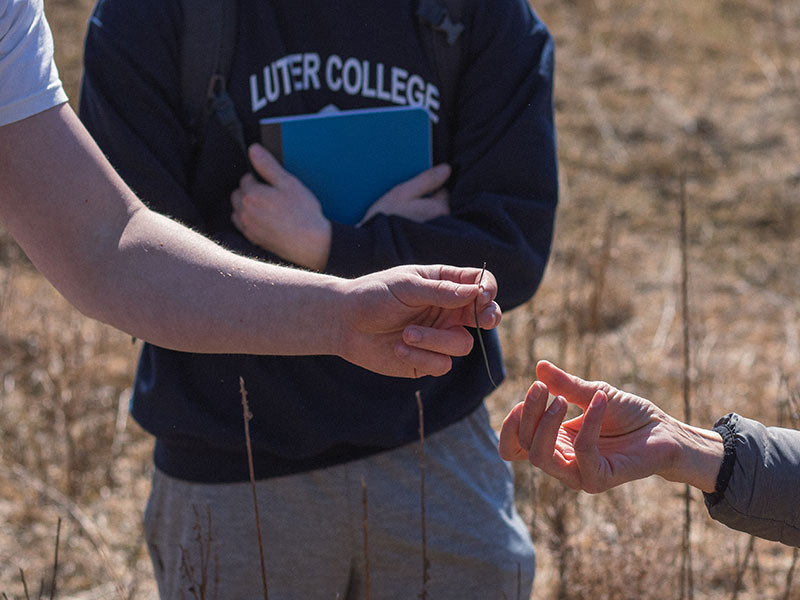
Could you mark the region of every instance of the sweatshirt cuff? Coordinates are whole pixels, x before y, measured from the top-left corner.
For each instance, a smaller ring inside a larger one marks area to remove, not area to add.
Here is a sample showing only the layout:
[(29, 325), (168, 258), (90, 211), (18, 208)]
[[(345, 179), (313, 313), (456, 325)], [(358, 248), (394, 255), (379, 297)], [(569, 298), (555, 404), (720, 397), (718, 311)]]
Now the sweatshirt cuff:
[(736, 425), (738, 421), (738, 415), (731, 413), (719, 419), (714, 425), (713, 430), (721, 435), (724, 447), (724, 451), (723, 460), (717, 478), (714, 492), (709, 494), (704, 492), (706, 502), (709, 506), (713, 506), (719, 503), (723, 498), (732, 475), (736, 459)]

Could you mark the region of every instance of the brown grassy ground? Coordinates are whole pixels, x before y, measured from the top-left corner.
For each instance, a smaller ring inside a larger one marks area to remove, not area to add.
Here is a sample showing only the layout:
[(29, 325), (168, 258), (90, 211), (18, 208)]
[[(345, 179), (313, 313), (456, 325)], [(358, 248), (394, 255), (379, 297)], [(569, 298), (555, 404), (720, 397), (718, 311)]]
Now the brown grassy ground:
[[(678, 204), (680, 172), (687, 173), (693, 422), (706, 426), (731, 409), (773, 424), (792, 425), (798, 414), (785, 410), (791, 393), (800, 390), (800, 162), (800, 4), (780, 0), (618, 0), (542, 0), (534, 5), (557, 37), (557, 109), (562, 195), (553, 257), (540, 292), (531, 304), (507, 315), (502, 330), (507, 350), (509, 379), (491, 399), (497, 424), (530, 384), (536, 359), (548, 358), (587, 377), (602, 378), (646, 396), (681, 415), (683, 366), (679, 280)], [(6, 235), (0, 239), (0, 592), (21, 598), (20, 567), (34, 595), (49, 573), (58, 516), (63, 517), (59, 580), (60, 598), (113, 598), (118, 585), (132, 598), (153, 595), (140, 530), (141, 509), (147, 494), (150, 440), (125, 418), (124, 409), (138, 347), (125, 335), (80, 317), (35, 272)], [(684, 487), (653, 480), (638, 482), (602, 496), (577, 495), (523, 465), (518, 468), (519, 508), (530, 524), (538, 549), (537, 598), (677, 599)], [(792, 550), (759, 540), (742, 570), (749, 538), (709, 521), (698, 493), (692, 502), (694, 598), (800, 598), (800, 580), (785, 597)], [(76, 100), (81, 41), (89, 6), (88, 0), (47, 0), (47, 11), (56, 34), (57, 56), (70, 96)], [(733, 588), (740, 571), (741, 589)]]

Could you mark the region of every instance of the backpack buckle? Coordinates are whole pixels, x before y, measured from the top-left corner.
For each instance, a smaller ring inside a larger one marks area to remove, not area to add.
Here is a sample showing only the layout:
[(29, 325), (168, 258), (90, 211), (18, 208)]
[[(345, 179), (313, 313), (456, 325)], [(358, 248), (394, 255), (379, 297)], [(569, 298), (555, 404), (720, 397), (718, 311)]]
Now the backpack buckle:
[(421, 0), (415, 15), (426, 23), (433, 29), (441, 32), (445, 34), (448, 45), (453, 45), (456, 41), (464, 29), (464, 24), (453, 22), (447, 10), (440, 3), (435, 0)]

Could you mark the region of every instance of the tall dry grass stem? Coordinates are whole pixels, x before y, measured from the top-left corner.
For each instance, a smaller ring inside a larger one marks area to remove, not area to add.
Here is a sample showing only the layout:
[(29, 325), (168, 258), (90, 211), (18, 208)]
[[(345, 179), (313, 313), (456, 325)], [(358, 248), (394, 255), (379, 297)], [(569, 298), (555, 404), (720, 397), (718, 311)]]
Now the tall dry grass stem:
[(204, 600), (204, 596), (202, 594), (202, 588), (196, 582), (194, 575), (194, 568), (188, 555), (187, 549), (181, 544), (179, 544), (179, 548), (181, 557), (181, 563), (180, 570), (183, 576), (189, 583), (189, 590), (195, 600)]
[(611, 260), (611, 249), (614, 236), (615, 216), (613, 210), (609, 210), (606, 218), (601, 249), (594, 271), (593, 286), (589, 300), (588, 315), (588, 331), (591, 338), (591, 343), (585, 345), (585, 362), (583, 370), (584, 376), (590, 379), (596, 347), (596, 341), (600, 328), (602, 301), (606, 283), (608, 270)]
[(743, 583), (744, 575), (747, 569), (751, 556), (753, 555), (756, 537), (750, 536), (744, 557), (739, 565), (737, 565), (735, 579), (732, 593), (731, 600), (737, 600), (740, 592), (743, 588)]
[(197, 506), (193, 505), (194, 520), (193, 527), (200, 557), (199, 565), (200, 569), (200, 581), (196, 581), (194, 567), (187, 550), (183, 545), (179, 545), (181, 557), (181, 572), (190, 584), (189, 590), (196, 600), (208, 600), (209, 578), (209, 572), (212, 555), (215, 563), (214, 588), (213, 598), (217, 598), (219, 583), (219, 561), (216, 551), (212, 552), (214, 545), (213, 527), (210, 506), (206, 505), (207, 529), (204, 539), (200, 515)]
[[(473, 303), (476, 332), (485, 366), (490, 382), (495, 389), (498, 387), (493, 378), (486, 350), (478, 320), (477, 299)], [(486, 268), (486, 262), (484, 262), (478, 281), (479, 289), (482, 283), (482, 279)]]
[[(679, 230), (681, 254), (681, 275), (680, 288), (682, 309), (681, 313), (683, 348), (683, 396), (684, 422), (691, 423), (691, 402), (690, 398), (691, 388), (690, 323), (689, 307), (688, 244), (687, 205), (686, 190), (686, 173), (683, 169), (680, 174), (680, 184), (679, 205), (680, 219)], [(692, 600), (694, 596), (694, 581), (692, 559), (691, 536), (691, 487), (687, 484), (684, 490), (684, 518), (682, 536), (680, 576), (680, 599)]]
[(21, 582), (22, 582), (24, 592), (26, 600), (30, 600), (27, 584), (25, 577), (24, 572), (22, 568), (19, 569), (19, 570)]
[[(800, 418), (800, 391), (796, 390), (790, 389), (788, 378), (785, 374), (781, 374), (780, 379), (780, 387), (785, 391), (786, 397), (778, 400), (778, 425), (781, 427), (796, 427)], [(782, 600), (791, 600), (792, 596), (791, 592), (794, 574), (800, 552), (800, 549), (794, 547), (791, 562), (786, 574), (785, 583)]]
[(371, 600), (371, 595), (370, 568), (369, 555), (368, 532), (368, 507), (367, 488), (365, 479), (362, 476), (362, 495), (363, 517), (363, 540), (365, 567), (365, 600)]
[(571, 253), (568, 257), (565, 267), (565, 271), (564, 286), (560, 296), (563, 298), (563, 310), (561, 313), (558, 342), (558, 364), (562, 365), (566, 365), (569, 352), (571, 337), (571, 330), (574, 326), (574, 312), (575, 310), (572, 293), (574, 280), (577, 277), (575, 265), (576, 261), (575, 254)]
[(786, 577), (784, 592), (781, 600), (790, 600), (792, 597), (791, 593), (793, 578), (794, 571), (798, 560), (798, 556), (800, 553), (800, 549), (796, 548), (793, 549), (792, 560), (790, 566), (787, 572)]
[(58, 568), (59, 548), (61, 527), (62, 521), (61, 517), (58, 517), (57, 524), (56, 538), (55, 542), (54, 559), (53, 568), (50, 591), (50, 600), (51, 600), (55, 597), (57, 573)]
[[(571, 512), (570, 505), (563, 501), (553, 506), (553, 510), (550, 516), (550, 522), (553, 536), (550, 546), (556, 556), (557, 565), (558, 583), (556, 598), (560, 600), (571, 600), (573, 597), (570, 591), (572, 587), (569, 576), (569, 567), (571, 563), (572, 551), (571, 539), (569, 524)], [(575, 494), (571, 489), (564, 492), (564, 498), (575, 499)]]
[(268, 591), (263, 543), (260, 524), (260, 520), (254, 472), (254, 468), (249, 427), (249, 422), (252, 418), (252, 414), (249, 410), (247, 399), (247, 394), (243, 378), (240, 376), (240, 390), (243, 409), (243, 415), (246, 445), (248, 460), (249, 474), (253, 498), (256, 529), (259, 549), (261, 573), (263, 593), (264, 600), (268, 600)]
[(429, 571), (430, 565), (427, 555), (427, 543), (425, 497), (425, 452), (424, 443), (425, 439), (424, 428), (424, 418), (423, 405), (420, 393), (418, 389), (415, 394), (418, 408), (419, 420), (420, 456), (419, 466), (420, 468), (420, 491), (421, 513), (421, 538), (422, 560), (422, 586), (419, 596), (420, 600), (427, 600), (427, 584), (430, 578)]

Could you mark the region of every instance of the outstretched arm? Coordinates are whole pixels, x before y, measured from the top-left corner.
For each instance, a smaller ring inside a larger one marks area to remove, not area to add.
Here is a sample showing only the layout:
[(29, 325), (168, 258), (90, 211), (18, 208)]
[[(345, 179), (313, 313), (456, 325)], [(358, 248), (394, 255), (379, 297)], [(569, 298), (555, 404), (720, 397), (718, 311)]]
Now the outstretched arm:
[[(537, 381), (531, 386), (525, 401), (514, 408), (503, 423), (500, 439), (500, 454), (508, 460), (526, 459), (571, 487), (593, 493), (603, 491), (629, 481), (657, 474), (669, 480), (686, 483), (702, 490), (711, 517), (732, 528), (760, 537), (800, 547), (800, 513), (796, 510), (800, 476), (800, 431), (766, 426), (732, 413), (720, 419), (712, 431), (690, 426), (668, 415), (648, 400), (617, 389), (604, 382), (587, 382), (543, 361), (537, 365)], [(568, 402), (581, 407), (583, 414), (562, 424)], [(547, 409), (548, 391), (558, 395)]]
[(464, 325), (475, 324), (467, 317), (474, 300), (478, 300), (481, 327), (495, 327), (501, 314), (493, 300), (497, 290), (493, 276), (484, 276), (481, 294), (477, 284), (479, 269), (403, 268), (351, 281), (264, 264), (232, 254), (194, 232), (147, 209), (122, 182), (68, 106), (64, 104), (0, 128), (0, 219), (42, 273), (82, 312), (155, 344), (175, 349), (198, 352), (268, 354), (337, 354), (362, 366), (385, 374), (408, 377), (444, 373), (449, 367), (449, 354), (464, 354), (471, 348)]

